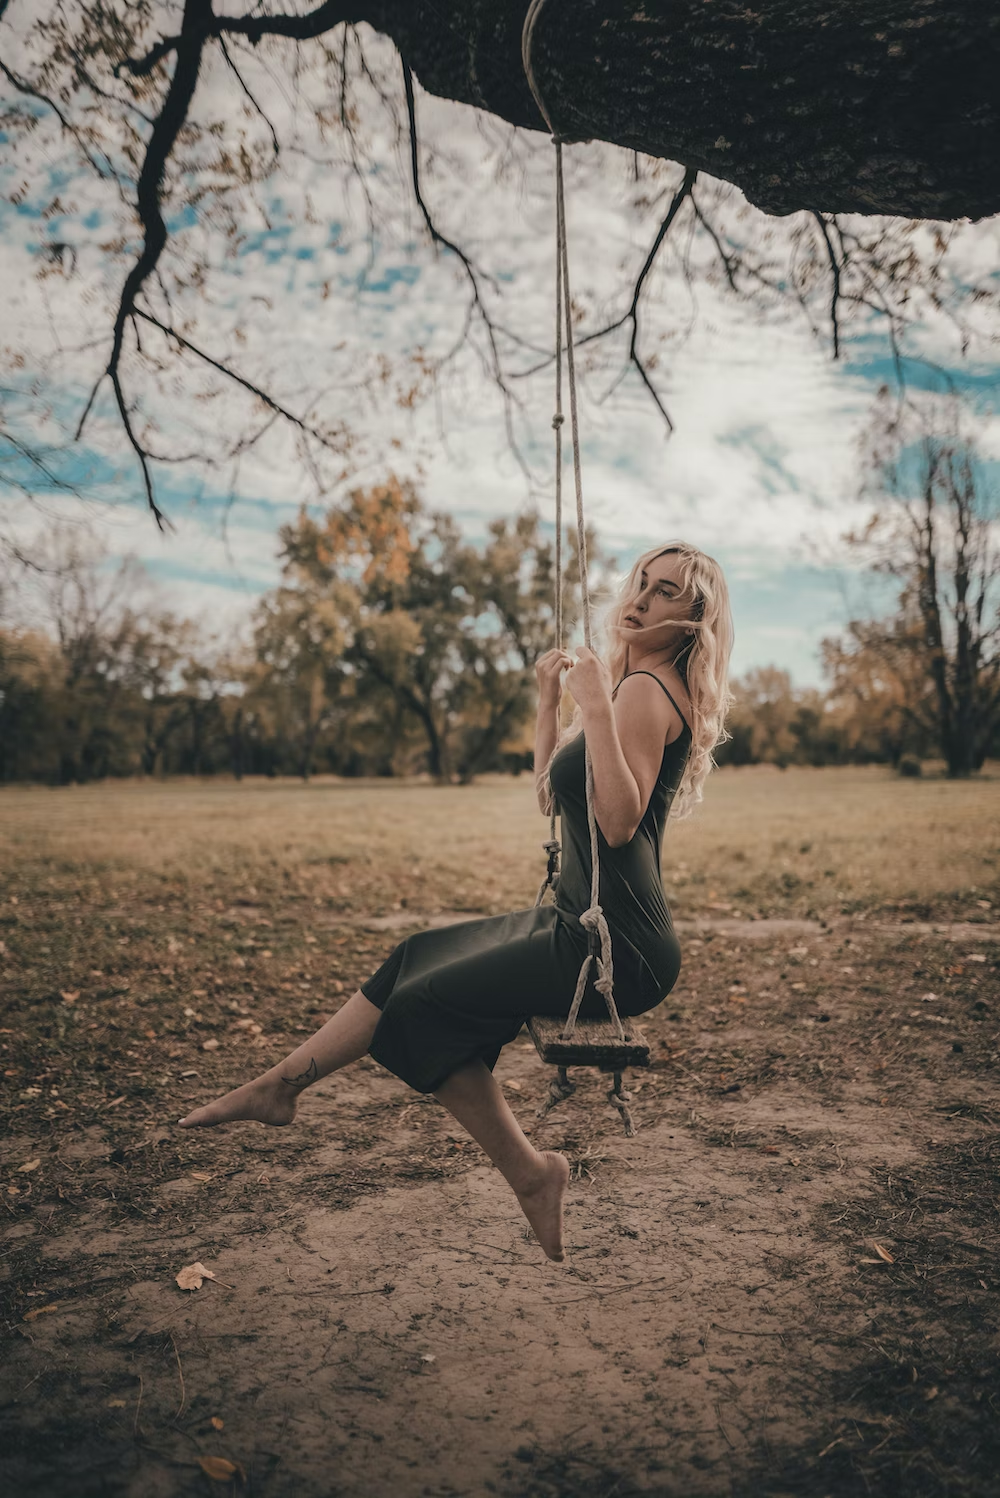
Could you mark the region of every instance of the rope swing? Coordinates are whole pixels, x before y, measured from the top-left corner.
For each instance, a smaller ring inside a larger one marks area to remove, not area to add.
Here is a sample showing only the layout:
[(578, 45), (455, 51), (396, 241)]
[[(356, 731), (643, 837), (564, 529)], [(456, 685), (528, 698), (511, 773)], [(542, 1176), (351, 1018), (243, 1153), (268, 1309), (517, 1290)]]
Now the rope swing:
[[(584, 641), (588, 649), (593, 649), (575, 368), (562, 149), (563, 140), (555, 130), (537, 84), (532, 65), (533, 34), (546, 0), (531, 0), (522, 31), (522, 59), (527, 82), (554, 142), (556, 167), (556, 352), (555, 411), (552, 421), (555, 437), (555, 519), (556, 533), (554, 607), (556, 641), (559, 648), (565, 648), (562, 597), (562, 430), (564, 422), (562, 403), (562, 367), (564, 346), (569, 400)], [(597, 975), (593, 986), (603, 994), (611, 1023), (620, 1041), (627, 1038), (614, 999), (613, 960), (610, 930), (600, 902), (600, 865), (598, 832), (594, 803), (594, 775), (589, 745), (585, 749), (585, 791), (591, 855), (591, 904), (579, 918), (589, 937), (590, 949), (582, 964), (562, 1036), (568, 1040), (574, 1032), (592, 964), (596, 962)], [(540, 904), (546, 889), (556, 884), (560, 846), (556, 831), (556, 807), (553, 799), (550, 817), (550, 838), (544, 846), (548, 856), (548, 871), (535, 903)]]

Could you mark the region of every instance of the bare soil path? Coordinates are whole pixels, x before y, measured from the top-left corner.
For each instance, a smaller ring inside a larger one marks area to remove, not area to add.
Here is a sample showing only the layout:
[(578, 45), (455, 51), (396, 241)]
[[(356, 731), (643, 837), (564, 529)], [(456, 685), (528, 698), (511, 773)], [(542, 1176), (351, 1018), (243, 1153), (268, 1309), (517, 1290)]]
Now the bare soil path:
[[(633, 1078), (638, 1138), (626, 1141), (599, 1076), (583, 1074), (577, 1095), (533, 1127), (540, 1146), (563, 1149), (573, 1164), (565, 1265), (548, 1264), (524, 1228), (512, 1198), (441, 1109), (366, 1060), (308, 1094), (293, 1130), (241, 1125), (207, 1136), (180, 1135), (171, 1118), (282, 1047), (282, 1033), (316, 1022), (316, 972), (265, 1002), (228, 1001), (226, 1022), (201, 1021), (193, 988), (176, 1038), (165, 1040), (99, 966), (105, 994), (61, 999), (63, 1070), (39, 1071), (24, 1015), (5, 1024), (11, 1075), (41, 1075), (13, 1106), (2, 1151), (7, 1348), (2, 1370), (0, 1475), (16, 1498), (250, 1493), (265, 1498), (410, 1498), (495, 1493), (507, 1498), (626, 1498), (630, 1495), (994, 1495), (1000, 1453), (1000, 1204), (997, 1200), (1000, 926), (993, 922), (844, 920), (702, 922), (688, 929), (683, 982), (645, 1024), (655, 1064)], [(356, 923), (315, 927), (314, 944), (344, 992), (390, 948), (395, 935)], [(549, 1078), (525, 1036), (505, 1052), (497, 1071), (522, 1119), (532, 1120)], [(173, 1283), (178, 1269), (199, 1260), (217, 1277), (186, 1293)], [(98, 1064), (112, 1068), (100, 1096), (86, 1090)]]

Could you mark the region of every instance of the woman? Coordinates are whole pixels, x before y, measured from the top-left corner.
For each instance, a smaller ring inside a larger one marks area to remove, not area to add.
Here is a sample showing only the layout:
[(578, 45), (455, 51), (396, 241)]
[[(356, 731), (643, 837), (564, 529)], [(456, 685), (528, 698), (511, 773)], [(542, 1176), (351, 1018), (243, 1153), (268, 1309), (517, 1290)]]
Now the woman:
[[(635, 564), (609, 617), (611, 672), (591, 650), (551, 650), (536, 663), (539, 686), (535, 754), (540, 809), (548, 815), (553, 795), (562, 815), (563, 865), (553, 904), (409, 936), (331, 1019), (281, 1064), (180, 1121), (185, 1128), (242, 1120), (290, 1124), (302, 1089), (367, 1053), (419, 1091), (432, 1092), (482, 1147), (510, 1184), (547, 1257), (562, 1260), (562, 1205), (570, 1169), (564, 1156), (532, 1148), (491, 1073), (500, 1051), (532, 1014), (566, 1015), (588, 941), (578, 917), (590, 904), (591, 867), (584, 784), (586, 741), (593, 763), (595, 812), (600, 836), (601, 901), (611, 929), (617, 1006), (625, 1017), (647, 1012), (668, 995), (679, 973), (680, 955), (660, 877), (660, 845), (668, 812), (683, 816), (700, 798), (728, 707), (727, 667), (733, 635), (727, 590), (719, 565), (691, 545), (676, 543), (644, 553)], [(562, 672), (577, 709), (570, 727), (559, 736)], [(583, 1018), (605, 1015), (604, 999), (590, 985), (580, 1011)]]

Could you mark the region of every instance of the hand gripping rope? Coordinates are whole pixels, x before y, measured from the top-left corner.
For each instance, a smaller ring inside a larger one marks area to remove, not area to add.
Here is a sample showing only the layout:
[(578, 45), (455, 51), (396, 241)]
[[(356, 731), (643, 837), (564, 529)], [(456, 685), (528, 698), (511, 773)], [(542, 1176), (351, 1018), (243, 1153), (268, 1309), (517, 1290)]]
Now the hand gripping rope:
[[(522, 34), (522, 58), (526, 78), (538, 108), (552, 135), (556, 156), (556, 371), (555, 412), (552, 422), (555, 435), (555, 630), (558, 647), (563, 648), (562, 573), (562, 363), (564, 342), (569, 399), (575, 492), (578, 552), (585, 645), (592, 650), (592, 629), (575, 371), (562, 152), (563, 140), (555, 130), (537, 84), (532, 65), (532, 45), (535, 28), (546, 0), (532, 0), (525, 18)], [(600, 870), (598, 833), (594, 805), (594, 776), (589, 746), (586, 750), (585, 786), (592, 869), (590, 906), (579, 918), (588, 933), (591, 948), (583, 962), (563, 1034), (566, 1039), (573, 1034), (592, 963), (596, 960), (597, 974), (593, 985), (603, 994), (611, 1022), (620, 1040), (626, 1036), (614, 998), (611, 933), (600, 902)], [(550, 820), (550, 839), (544, 846), (548, 856), (548, 872), (535, 901), (538, 905), (557, 876), (560, 845), (556, 835), (556, 809), (553, 801)]]

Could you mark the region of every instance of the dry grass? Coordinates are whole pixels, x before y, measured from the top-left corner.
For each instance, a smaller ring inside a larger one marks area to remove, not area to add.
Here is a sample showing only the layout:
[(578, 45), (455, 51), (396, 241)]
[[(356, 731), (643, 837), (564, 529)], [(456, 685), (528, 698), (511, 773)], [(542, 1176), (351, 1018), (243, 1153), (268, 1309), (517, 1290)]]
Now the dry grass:
[[(289, 878), (335, 908), (498, 911), (530, 904), (542, 871), (545, 824), (535, 809), (529, 778), (488, 777), (473, 787), (442, 787), (413, 782), (186, 781), (113, 783), (67, 789), (9, 788), (0, 793), (0, 862), (9, 876), (96, 877), (105, 887), (118, 876), (157, 877), (210, 891), (214, 880), (272, 888)], [(880, 767), (815, 770), (760, 768), (719, 772), (711, 781), (705, 803), (691, 820), (670, 827), (664, 858), (667, 887), (678, 915), (728, 906), (743, 914), (845, 910), (899, 902), (918, 907), (960, 906), (965, 918), (982, 913), (976, 899), (989, 897), (1000, 858), (1000, 775), (994, 770), (969, 783), (899, 779)]]

